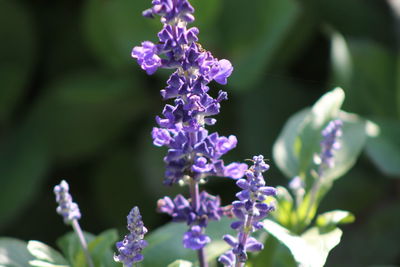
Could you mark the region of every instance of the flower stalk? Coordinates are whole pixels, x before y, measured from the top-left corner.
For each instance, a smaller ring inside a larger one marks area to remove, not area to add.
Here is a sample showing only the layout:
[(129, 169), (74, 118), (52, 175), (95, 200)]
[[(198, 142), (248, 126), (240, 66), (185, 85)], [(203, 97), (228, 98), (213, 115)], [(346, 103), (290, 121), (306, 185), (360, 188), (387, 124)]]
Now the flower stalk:
[(170, 214), (174, 221), (185, 222), (189, 228), (182, 238), (184, 247), (197, 251), (201, 267), (206, 267), (207, 263), (204, 246), (212, 240), (204, 233), (209, 220), (219, 220), (223, 213), (218, 197), (210, 195), (204, 191), (200, 192), (199, 185), (209, 176), (216, 176), (229, 177), (236, 179), (242, 177), (247, 168), (247, 164), (235, 163), (225, 165), (221, 157), (237, 145), (237, 138), (232, 135), (228, 137), (221, 136), (217, 133), (211, 133), (205, 128), (216, 123), (214, 116), (220, 112), (220, 103), (227, 99), (227, 93), (221, 90), (214, 97), (209, 94), (210, 90), (209, 84), (214, 81), (220, 84), (225, 85), (233, 70), (232, 64), (226, 59), (217, 59), (210, 52), (205, 50), (198, 42), (199, 29), (187, 26), (194, 21), (194, 9), (187, 0), (153, 0), (151, 8), (143, 12), (143, 16), (151, 18), (160, 15), (163, 28), (158, 34), (159, 42), (155, 44), (149, 41), (144, 41), (141, 45), (133, 48), (132, 55), (143, 69), (150, 75), (156, 72), (158, 68), (173, 69), (174, 71), (168, 79), (166, 87), (160, 91), (162, 98), (167, 101), (172, 100), (170, 104), (166, 104), (161, 115), (156, 117), (158, 127), (154, 127), (152, 133), (154, 145), (167, 147), (168, 151), (164, 159), (166, 166), (164, 184), (170, 186), (176, 184), (189, 186), (190, 199), (178, 194), (173, 200), (168, 197), (158, 200), (158, 211)]
[(262, 173), (270, 168), (264, 161), (264, 157), (261, 155), (252, 157), (254, 165), (245, 172), (246, 178), (239, 179), (236, 184), (243, 190), (236, 194), (237, 200), (232, 203), (232, 213), (239, 220), (232, 223), (231, 228), (238, 231), (237, 238), (227, 234), (222, 238), (233, 248), (220, 256), (218, 260), (225, 266), (234, 267), (243, 267), (248, 258), (247, 252), (255, 252), (263, 249), (263, 245), (250, 235), (263, 227), (261, 220), (265, 218), (269, 213), (275, 209), (273, 204), (267, 204), (267, 197), (276, 195), (276, 189), (268, 186), (267, 187)]
[(80, 212), (79, 207), (76, 203), (72, 201), (72, 197), (69, 192), (69, 187), (68, 183), (63, 179), (60, 184), (54, 187), (54, 192), (56, 196), (56, 200), (59, 205), (56, 210), (58, 214), (62, 216), (65, 224), (72, 226), (78, 238), (82, 248), (87, 263), (89, 267), (94, 267), (94, 265), (88, 249), (87, 243), (85, 239), (82, 231), (78, 221), (82, 217)]

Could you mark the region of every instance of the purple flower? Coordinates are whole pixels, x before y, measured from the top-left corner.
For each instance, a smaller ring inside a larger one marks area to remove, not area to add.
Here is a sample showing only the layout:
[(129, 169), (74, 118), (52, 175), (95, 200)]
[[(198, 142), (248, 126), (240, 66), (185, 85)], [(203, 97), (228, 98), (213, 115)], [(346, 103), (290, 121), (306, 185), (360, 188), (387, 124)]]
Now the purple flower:
[(58, 206), (56, 210), (58, 214), (60, 214), (63, 218), (65, 223), (67, 224), (71, 224), (73, 220), (78, 220), (81, 218), (81, 214), (78, 205), (74, 202), (72, 201), (72, 197), (69, 193), (69, 187), (68, 183), (64, 180), (62, 180), (60, 184), (54, 187), (54, 192), (56, 196), (56, 200), (59, 205)]
[(227, 60), (225, 59), (223, 59), (219, 61), (219, 69), (218, 73), (214, 76), (214, 80), (219, 83), (224, 85), (227, 84), (227, 79), (231, 74), (233, 70), (232, 64)]
[(321, 151), (320, 155), (316, 157), (316, 163), (322, 166), (326, 166), (330, 168), (334, 167), (334, 156), (333, 152), (341, 147), (339, 141), (338, 143), (338, 139), (342, 134), (342, 128), (343, 124), (342, 121), (337, 119), (338, 120), (333, 120), (329, 122), (327, 126), (322, 130), (323, 139), (320, 144), (321, 146)]
[(131, 55), (132, 57), (137, 59), (143, 70), (144, 70), (150, 75), (154, 73), (161, 65), (161, 58), (156, 54), (157, 50), (157, 47), (152, 43), (148, 41), (142, 42), (142, 46), (134, 47)]
[(159, 211), (170, 215), (175, 222), (186, 222), (186, 224), (190, 226), (190, 230), (184, 235), (183, 243), (185, 247), (196, 250), (203, 247), (207, 243), (209, 242), (210, 238), (203, 233), (205, 227), (207, 227), (209, 220), (220, 220), (223, 213), (223, 211), (220, 205), (220, 198), (211, 195), (204, 191), (199, 194), (199, 206), (196, 208), (192, 206), (192, 200), (188, 200), (181, 195), (177, 195), (173, 201), (169, 196), (159, 200), (157, 204)]
[(199, 30), (195, 27), (188, 27), (188, 24), (194, 21), (193, 8), (187, 0), (153, 0), (151, 8), (143, 12), (143, 16), (152, 18), (157, 15), (161, 17), (164, 28), (157, 34), (159, 41), (156, 45), (148, 41), (142, 43), (141, 47), (135, 47), (132, 52), (132, 57), (136, 58), (141, 67), (149, 74), (153, 73), (159, 68), (170, 69), (174, 70), (167, 82), (166, 86), (160, 92), (163, 99), (171, 102), (164, 107), (161, 115), (156, 117), (157, 127), (153, 128), (152, 135), (154, 145), (167, 147), (168, 151), (164, 159), (166, 165), (164, 185), (172, 185), (177, 183), (189, 185), (191, 198), (187, 199), (180, 194), (173, 199), (166, 197), (158, 201), (158, 210), (170, 215), (174, 221), (185, 222), (190, 227), (183, 237), (183, 243), (186, 248), (201, 250), (211, 239), (204, 233), (209, 220), (219, 220), (223, 214), (219, 198), (208, 194), (204, 191), (199, 194), (199, 184), (210, 176), (222, 176), (237, 179), (243, 176), (247, 168), (247, 164), (235, 163), (225, 165), (221, 157), (237, 146), (237, 139), (233, 134), (228, 137), (220, 136), (216, 133), (209, 133), (205, 126), (216, 124), (215, 116), (220, 112), (221, 102), (227, 99), (227, 92), (219, 91), (215, 98), (209, 92), (211, 88), (207, 85), (214, 80), (218, 83), (225, 85), (233, 70), (232, 64), (226, 59), (217, 59), (208, 51), (202, 48), (198, 42)]
[(143, 238), (147, 231), (147, 230), (143, 223), (138, 207), (134, 207), (130, 212), (127, 217), (127, 228), (130, 233), (124, 237), (122, 241), (116, 243), (116, 245), (119, 255), (114, 255), (114, 259), (116, 262), (120, 262), (124, 264), (124, 266), (132, 267), (135, 263), (143, 260), (143, 256), (141, 253), (142, 249), (147, 246), (147, 242)]
[(262, 224), (260, 220), (264, 219), (269, 213), (274, 210), (274, 206), (270, 204), (265, 203), (267, 196), (276, 196), (276, 189), (265, 185), (265, 181), (262, 173), (269, 169), (269, 165), (264, 162), (264, 158), (261, 154), (260, 156), (254, 156), (253, 161), (254, 165), (249, 168), (245, 173), (246, 178), (237, 180), (236, 184), (242, 190), (238, 193), (236, 195), (239, 200), (232, 202), (232, 213), (239, 220), (231, 223), (231, 228), (238, 231), (238, 237), (236, 238), (225, 234), (224, 239), (232, 248), (231, 250), (220, 256), (219, 261), (226, 266), (233, 266), (238, 262), (245, 262), (247, 259), (247, 252), (259, 251), (263, 249), (263, 245), (255, 239), (250, 236), (254, 231), (262, 228)]
[(236, 262), (236, 256), (231, 249), (226, 252), (219, 257), (218, 260), (220, 262), (225, 266), (229, 266), (231, 267), (235, 266)]
[(185, 233), (183, 239), (183, 243), (184, 247), (190, 249), (194, 250), (198, 250), (202, 248), (208, 243), (212, 240), (207, 236), (202, 233), (202, 228), (196, 225), (192, 227), (191, 226), (190, 230)]

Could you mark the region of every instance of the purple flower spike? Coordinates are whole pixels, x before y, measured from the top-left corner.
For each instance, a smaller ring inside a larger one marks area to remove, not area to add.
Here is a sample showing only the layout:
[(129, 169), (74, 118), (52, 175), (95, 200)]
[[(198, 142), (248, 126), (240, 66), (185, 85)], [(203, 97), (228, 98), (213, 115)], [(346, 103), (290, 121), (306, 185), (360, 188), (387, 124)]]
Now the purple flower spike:
[(56, 200), (59, 205), (58, 206), (56, 210), (58, 214), (59, 214), (63, 217), (65, 225), (66, 224), (71, 224), (73, 220), (78, 220), (81, 218), (81, 214), (78, 205), (74, 202), (72, 201), (72, 197), (69, 193), (69, 187), (68, 183), (64, 180), (62, 180), (60, 184), (54, 187), (54, 192), (56, 196)]
[(157, 50), (157, 47), (152, 43), (148, 41), (142, 42), (142, 46), (133, 48), (131, 56), (137, 59), (143, 70), (144, 70), (150, 75), (154, 73), (161, 65), (161, 58), (156, 54)]
[(274, 210), (274, 206), (263, 201), (269, 196), (276, 196), (276, 189), (265, 185), (265, 181), (262, 173), (269, 169), (269, 167), (264, 161), (264, 157), (262, 155), (253, 157), (253, 165), (245, 173), (246, 179), (240, 179), (236, 182), (241, 191), (235, 195), (239, 200), (232, 202), (232, 213), (239, 220), (232, 223), (231, 228), (239, 232), (237, 238), (228, 235), (224, 236), (224, 240), (233, 248), (221, 256), (217, 259), (226, 266), (238, 266), (237, 263), (243, 263), (247, 261), (247, 252), (253, 252), (263, 250), (263, 245), (250, 235), (255, 231), (262, 228), (262, 222), (259, 221), (263, 219), (269, 214), (270, 211)]
[(130, 212), (127, 218), (127, 228), (130, 233), (124, 237), (123, 241), (117, 242), (116, 245), (119, 255), (114, 255), (114, 259), (116, 262), (120, 262), (124, 264), (124, 266), (131, 267), (137, 262), (143, 261), (143, 255), (141, 254), (141, 250), (148, 245), (146, 241), (142, 239), (147, 232), (147, 230), (143, 223), (138, 207), (134, 207)]
[(334, 150), (340, 149), (340, 144), (337, 139), (342, 135), (342, 131), (343, 121), (336, 119), (338, 120), (333, 120), (329, 122), (327, 126), (322, 130), (323, 139), (320, 144), (321, 146), (321, 152), (317, 159), (317, 163), (326, 166), (330, 168), (334, 167), (334, 153), (333, 155)]
[(211, 133), (205, 128), (216, 123), (215, 117), (220, 111), (222, 101), (229, 99), (226, 92), (209, 93), (210, 89), (209, 84), (213, 81), (225, 85), (233, 70), (232, 64), (226, 59), (220, 60), (204, 49), (198, 42), (199, 29), (187, 25), (194, 21), (194, 9), (187, 0), (152, 0), (153, 7), (144, 11), (143, 16), (151, 18), (160, 15), (163, 26), (157, 36), (158, 40), (157, 44), (147, 41), (140, 46), (133, 49), (132, 56), (148, 74), (152, 74), (159, 68), (174, 69), (165, 86), (160, 92), (163, 99), (171, 102), (164, 107), (161, 115), (155, 117), (158, 127), (153, 128), (152, 135), (154, 146), (165, 146), (168, 150), (164, 160), (166, 166), (164, 184), (170, 186), (174, 184), (185, 184), (189, 186), (190, 199), (179, 195), (173, 199), (166, 197), (158, 201), (158, 210), (171, 216), (173, 221), (185, 222), (190, 229), (184, 234), (183, 243), (186, 248), (198, 250), (200, 267), (206, 266), (206, 259), (203, 248), (211, 240), (205, 233), (209, 220), (219, 220), (224, 213), (220, 205), (220, 199), (205, 192), (200, 192), (199, 185), (205, 181), (208, 176), (219, 176), (237, 179), (242, 178), (248, 168), (246, 164), (236, 162), (226, 165), (221, 157), (237, 146), (237, 139), (233, 134), (227, 137), (220, 136), (217, 132)]
[(208, 243), (212, 240), (207, 236), (202, 233), (202, 228), (199, 226), (193, 226), (189, 231), (184, 234), (183, 243), (184, 247), (190, 249), (194, 250), (198, 250), (202, 248)]

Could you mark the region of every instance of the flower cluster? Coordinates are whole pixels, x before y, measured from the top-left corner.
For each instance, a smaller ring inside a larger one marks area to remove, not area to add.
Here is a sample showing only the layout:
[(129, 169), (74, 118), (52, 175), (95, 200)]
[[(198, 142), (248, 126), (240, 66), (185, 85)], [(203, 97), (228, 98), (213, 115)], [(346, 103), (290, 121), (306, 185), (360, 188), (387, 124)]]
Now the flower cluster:
[(213, 81), (225, 85), (233, 70), (231, 63), (225, 59), (220, 60), (204, 49), (197, 43), (199, 31), (196, 27), (188, 27), (188, 24), (194, 21), (193, 8), (187, 0), (152, 0), (153, 7), (143, 12), (143, 16), (152, 18), (156, 15), (160, 16), (164, 27), (158, 34), (159, 42), (155, 44), (149, 41), (143, 42), (141, 46), (133, 47), (132, 56), (148, 74), (153, 74), (160, 68), (174, 69), (165, 86), (161, 91), (161, 95), (164, 100), (171, 100), (171, 104), (166, 104), (161, 115), (156, 117), (157, 126), (152, 129), (153, 144), (157, 146), (164, 146), (169, 149), (164, 159), (166, 166), (164, 185), (172, 185), (177, 183), (189, 185), (191, 198), (187, 199), (180, 195), (173, 200), (167, 197), (158, 202), (159, 210), (172, 216), (174, 221), (185, 221), (189, 227), (183, 238), (184, 246), (194, 250), (201, 250), (211, 239), (203, 233), (209, 220), (219, 220), (222, 214), (219, 198), (210, 195), (205, 192), (199, 193), (199, 183), (209, 176), (223, 176), (237, 179), (243, 177), (248, 165), (241, 163), (233, 163), (225, 165), (221, 157), (237, 145), (237, 138), (232, 135), (228, 137), (220, 136), (216, 133), (209, 133), (205, 127), (216, 123), (214, 116), (220, 112), (220, 103), (227, 98), (227, 93), (221, 90), (215, 97), (210, 96), (208, 84)]
[(218, 260), (226, 266), (240, 266), (236, 264), (244, 263), (247, 259), (247, 252), (253, 252), (263, 250), (263, 244), (259, 242), (254, 238), (250, 236), (253, 232), (263, 227), (261, 220), (265, 218), (269, 213), (270, 211), (274, 210), (274, 206), (265, 202), (268, 196), (272, 196), (276, 195), (276, 189), (272, 187), (266, 186), (266, 184), (262, 173), (269, 169), (269, 165), (264, 162), (264, 157), (260, 155), (252, 157), (254, 164), (245, 174), (246, 178), (240, 179), (237, 182), (237, 186), (243, 189), (238, 193), (236, 195), (239, 200), (233, 202), (232, 205), (233, 206), (232, 211), (235, 216), (239, 220), (232, 223), (231, 227), (239, 232), (238, 233), (237, 238), (227, 234), (223, 238), (232, 248), (220, 257)]
[(175, 222), (186, 222), (190, 227), (189, 231), (185, 233), (183, 241), (184, 247), (195, 250), (197, 250), (205, 246), (210, 240), (210, 238), (202, 233), (202, 228), (206, 228), (209, 220), (219, 220), (223, 214), (223, 210), (220, 206), (220, 199), (207, 193), (204, 191), (199, 194), (199, 206), (197, 209), (193, 208), (191, 201), (180, 195), (176, 196), (173, 200), (168, 197), (158, 200), (158, 211), (169, 214)]
[(179, 182), (186, 177), (190, 177), (199, 180), (208, 176), (228, 176), (234, 178), (240, 178), (247, 166), (235, 162), (226, 167), (220, 157), (236, 146), (237, 140), (235, 136), (221, 137), (216, 133), (211, 134), (203, 127), (215, 124), (216, 119), (212, 117), (220, 112), (220, 102), (227, 99), (227, 93), (220, 90), (215, 99), (208, 94), (209, 89), (208, 84), (213, 80), (221, 84), (225, 84), (233, 69), (231, 63), (225, 59), (219, 60), (213, 57), (211, 53), (205, 50), (197, 43), (199, 30), (195, 27), (188, 28), (187, 24), (194, 21), (193, 15), (194, 10), (187, 0), (153, 0), (153, 7), (145, 11), (144, 15), (148, 17), (159, 15), (164, 25), (158, 35), (159, 43), (155, 44), (149, 41), (142, 42), (142, 46), (133, 48), (132, 55), (148, 74), (152, 74), (159, 68), (170, 68), (175, 70), (168, 80), (165, 88), (160, 91), (164, 100), (173, 99), (173, 103), (165, 106), (161, 116), (157, 116), (156, 120), (159, 127), (155, 127), (152, 132), (153, 142), (156, 146), (168, 146), (168, 152), (164, 160), (166, 164), (165, 184), (170, 185)]
[(135, 206), (130, 212), (127, 217), (127, 228), (130, 233), (124, 237), (123, 241), (117, 242), (116, 246), (120, 255), (114, 255), (114, 259), (116, 262), (120, 262), (125, 265), (123, 266), (132, 267), (134, 263), (139, 262), (143, 260), (143, 256), (141, 253), (142, 249), (147, 246), (147, 242), (143, 238), (147, 231), (146, 227), (144, 225), (138, 207)]
[(78, 220), (81, 218), (81, 214), (78, 205), (74, 202), (72, 201), (72, 197), (69, 193), (69, 187), (68, 183), (64, 180), (62, 180), (60, 184), (55, 186), (54, 188), (54, 192), (56, 196), (56, 200), (59, 205), (58, 206), (56, 210), (58, 214), (59, 214), (63, 217), (65, 224), (71, 224), (74, 220)]
[(343, 124), (341, 120), (337, 119), (329, 122), (327, 126), (322, 130), (322, 134), (323, 138), (320, 144), (321, 146), (321, 153), (317, 158), (317, 162), (321, 166), (325, 166), (331, 169), (334, 165), (334, 153), (333, 155), (334, 150), (338, 150), (341, 146), (338, 141), (338, 137), (342, 136), (342, 128)]

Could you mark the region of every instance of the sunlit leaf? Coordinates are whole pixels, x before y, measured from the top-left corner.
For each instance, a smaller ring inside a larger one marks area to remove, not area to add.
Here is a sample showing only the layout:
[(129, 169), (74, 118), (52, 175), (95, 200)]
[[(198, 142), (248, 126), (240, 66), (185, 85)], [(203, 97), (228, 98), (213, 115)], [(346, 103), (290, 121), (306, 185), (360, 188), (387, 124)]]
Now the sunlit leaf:
[[(274, 159), (281, 171), (289, 178), (299, 175), (311, 179), (311, 170), (315, 168), (314, 155), (320, 153), (320, 142), (322, 139), (321, 130), (333, 119), (340, 118), (343, 122), (343, 134), (340, 140), (342, 148), (335, 152), (335, 166), (324, 173), (324, 183), (328, 184), (348, 171), (354, 164), (364, 145), (367, 136), (366, 131), (366, 121), (353, 114), (349, 114), (339, 110), (343, 102), (344, 96), (342, 89), (336, 89), (324, 95), (311, 109), (303, 110), (292, 116), (286, 124), (275, 144), (273, 149)], [(310, 180), (306, 185), (310, 186)]]
[(182, 260), (177, 260), (172, 263), (167, 266), (169, 267), (190, 267), (194, 265), (191, 262)]
[(29, 261), (34, 259), (27, 249), (27, 243), (23, 241), (13, 238), (4, 237), (0, 237), (0, 266), (9, 267), (30, 267)]
[(324, 266), (329, 253), (340, 241), (342, 233), (340, 229), (336, 228), (331, 231), (322, 233), (315, 227), (308, 230), (300, 236), (290, 233), (287, 229), (268, 219), (264, 221), (264, 229), (276, 238), (290, 250), (294, 259), (300, 266), (311, 267), (319, 267)]
[(338, 224), (344, 224), (351, 223), (355, 221), (355, 216), (351, 213), (349, 211), (339, 210), (333, 210), (335, 211), (331, 211), (323, 213), (317, 216), (316, 222), (316, 226), (325, 231), (334, 229)]
[[(29, 241), (27, 247), (28, 251), (38, 260), (39, 260), (48, 264), (54, 264), (52, 265), (59, 266), (68, 265), (68, 263), (65, 259), (59, 252), (47, 245), (41, 242), (37, 241)], [(36, 266), (40, 266), (38, 265), (34, 265), (39, 263), (36, 260), (33, 264), (31, 261), (31, 265)]]

